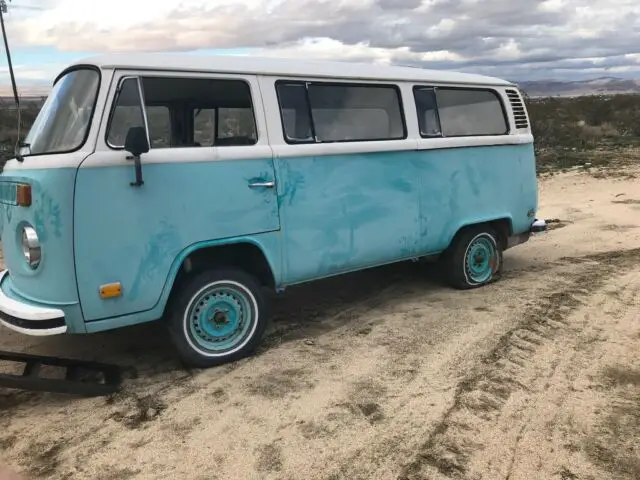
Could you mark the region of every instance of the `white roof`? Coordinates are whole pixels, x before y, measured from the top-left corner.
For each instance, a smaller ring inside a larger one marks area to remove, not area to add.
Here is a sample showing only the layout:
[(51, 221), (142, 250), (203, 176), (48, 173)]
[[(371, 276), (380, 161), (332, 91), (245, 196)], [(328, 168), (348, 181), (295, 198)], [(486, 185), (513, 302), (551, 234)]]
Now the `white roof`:
[(216, 55), (206, 56), (186, 54), (176, 55), (150, 53), (144, 54), (112, 54), (89, 57), (74, 63), (73, 65), (88, 64), (105, 69), (117, 68), (126, 69), (145, 69), (180, 71), (257, 74), (293, 77), (326, 77), (348, 79), (396, 81), (430, 82), (437, 84), (467, 84), (498, 85), (504, 86), (513, 84), (503, 79), (473, 74), (399, 66), (385, 66), (363, 63), (272, 58), (267, 58), (239, 55)]

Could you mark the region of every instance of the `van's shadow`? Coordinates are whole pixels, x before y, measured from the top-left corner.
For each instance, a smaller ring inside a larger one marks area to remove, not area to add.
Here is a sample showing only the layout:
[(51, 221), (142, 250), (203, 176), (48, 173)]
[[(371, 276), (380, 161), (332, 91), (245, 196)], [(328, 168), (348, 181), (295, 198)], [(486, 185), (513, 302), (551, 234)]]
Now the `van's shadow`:
[[(262, 347), (258, 350), (258, 355), (277, 345), (302, 338), (314, 337), (341, 327), (353, 320), (353, 315), (342, 314), (365, 302), (381, 302), (378, 306), (383, 307), (386, 300), (380, 293), (393, 286), (398, 286), (404, 292), (420, 294), (433, 289), (442, 288), (439, 274), (432, 265), (404, 262), (334, 277), (290, 288), (282, 296), (271, 295), (271, 320)], [(148, 324), (88, 335), (66, 335), (33, 339), (24, 343), (20, 348), (5, 344), (7, 350), (25, 351), (30, 353), (96, 361), (134, 367), (139, 375), (148, 377), (184, 368), (178, 359), (165, 329), (158, 321)]]

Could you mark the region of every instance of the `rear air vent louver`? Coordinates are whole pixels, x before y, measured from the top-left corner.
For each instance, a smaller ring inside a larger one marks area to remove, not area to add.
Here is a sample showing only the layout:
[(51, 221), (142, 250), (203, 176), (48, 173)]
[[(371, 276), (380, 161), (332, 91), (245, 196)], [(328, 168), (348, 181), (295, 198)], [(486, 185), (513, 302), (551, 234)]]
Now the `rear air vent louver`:
[(513, 112), (515, 121), (515, 125), (516, 129), (524, 129), (529, 127), (526, 113), (524, 104), (520, 95), (516, 90), (507, 90), (506, 92), (510, 102)]

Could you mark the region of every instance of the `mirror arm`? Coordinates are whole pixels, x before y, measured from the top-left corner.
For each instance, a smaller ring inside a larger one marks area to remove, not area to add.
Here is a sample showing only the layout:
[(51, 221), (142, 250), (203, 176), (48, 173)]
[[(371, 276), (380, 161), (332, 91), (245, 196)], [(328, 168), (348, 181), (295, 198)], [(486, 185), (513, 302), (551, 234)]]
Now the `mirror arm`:
[(150, 149), (149, 138), (145, 127), (130, 127), (125, 138), (124, 148), (129, 154), (126, 158), (129, 160), (133, 160), (135, 164), (135, 182), (131, 182), (129, 186), (139, 187), (144, 184), (142, 177), (141, 155), (149, 152)]
[(132, 160), (134, 161), (136, 181), (134, 182), (130, 182), (130, 185), (134, 187), (141, 187), (144, 183), (142, 176), (142, 167), (140, 157), (139, 155), (134, 155), (129, 157), (128, 155), (127, 160)]

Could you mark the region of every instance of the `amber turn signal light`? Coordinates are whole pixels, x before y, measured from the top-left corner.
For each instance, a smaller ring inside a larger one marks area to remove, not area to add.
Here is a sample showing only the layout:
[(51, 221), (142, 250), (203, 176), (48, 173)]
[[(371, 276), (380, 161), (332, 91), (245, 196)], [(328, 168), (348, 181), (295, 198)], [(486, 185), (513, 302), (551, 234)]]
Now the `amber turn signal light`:
[(113, 283), (100, 286), (99, 291), (100, 297), (103, 299), (119, 297), (122, 292), (122, 288), (120, 282), (115, 282), (117, 283)]
[(16, 201), (18, 206), (22, 206), (27, 207), (31, 206), (32, 200), (32, 194), (31, 185), (27, 184), (18, 184), (16, 187)]

